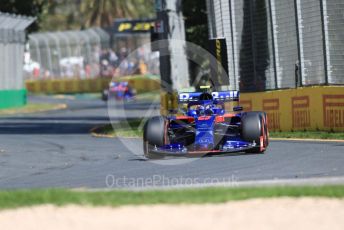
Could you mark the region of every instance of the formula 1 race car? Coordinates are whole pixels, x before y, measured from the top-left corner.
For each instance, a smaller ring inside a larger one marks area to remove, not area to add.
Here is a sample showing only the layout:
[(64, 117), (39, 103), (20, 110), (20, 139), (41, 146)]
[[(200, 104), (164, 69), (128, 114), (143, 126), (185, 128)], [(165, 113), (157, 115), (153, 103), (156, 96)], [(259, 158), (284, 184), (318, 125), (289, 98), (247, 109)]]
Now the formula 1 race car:
[(134, 90), (129, 86), (128, 82), (110, 82), (109, 87), (109, 88), (104, 90), (102, 93), (102, 100), (105, 101), (112, 97), (117, 100), (130, 100), (134, 98), (135, 96)]
[(186, 108), (183, 115), (158, 116), (150, 118), (145, 124), (143, 142), (144, 154), (147, 158), (154, 159), (166, 156), (205, 155), (210, 154), (219, 154), (235, 152), (258, 153), (264, 153), (269, 143), (269, 136), (267, 122), (267, 115), (263, 112), (242, 112), (243, 108), (239, 106), (234, 107), (232, 112), (225, 112), (225, 102), (235, 101), (239, 101), (239, 91), (229, 91), (227, 92), (208, 92), (182, 93), (178, 95), (179, 99), (179, 104), (186, 104)]

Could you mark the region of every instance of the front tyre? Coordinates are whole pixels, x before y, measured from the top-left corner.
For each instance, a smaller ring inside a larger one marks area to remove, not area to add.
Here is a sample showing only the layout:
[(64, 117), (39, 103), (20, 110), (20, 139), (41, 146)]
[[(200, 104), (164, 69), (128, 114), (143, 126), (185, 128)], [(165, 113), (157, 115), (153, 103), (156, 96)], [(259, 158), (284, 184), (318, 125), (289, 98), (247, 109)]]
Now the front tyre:
[(144, 141), (143, 144), (144, 156), (148, 159), (160, 159), (164, 158), (164, 156), (159, 154), (153, 153), (151, 152), (153, 151), (151, 151), (154, 147), (147, 142), (149, 141)]
[(258, 145), (257, 146), (245, 152), (250, 153), (264, 153), (268, 144), (268, 137), (267, 122), (267, 118), (266, 113), (262, 112), (248, 112), (243, 116), (242, 121), (242, 139), (248, 142), (254, 142)]
[(164, 157), (165, 156), (161, 155), (155, 153), (152, 153), (152, 149), (156, 147), (161, 147), (167, 144), (168, 136), (167, 138), (167, 133), (168, 121), (165, 117), (161, 116), (151, 117), (145, 124), (144, 127), (143, 144), (144, 156), (149, 159), (159, 159)]

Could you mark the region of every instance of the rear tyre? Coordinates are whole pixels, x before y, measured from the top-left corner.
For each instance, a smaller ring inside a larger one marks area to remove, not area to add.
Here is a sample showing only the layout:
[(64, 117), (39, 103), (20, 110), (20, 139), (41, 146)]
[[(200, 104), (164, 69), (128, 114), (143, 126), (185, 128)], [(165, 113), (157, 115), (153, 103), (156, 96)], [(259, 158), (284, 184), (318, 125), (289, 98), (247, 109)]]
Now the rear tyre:
[(151, 117), (146, 123), (145, 122), (144, 129), (143, 148), (144, 152), (144, 156), (149, 159), (160, 159), (164, 157), (163, 155), (152, 153), (152, 149), (155, 147), (159, 147), (164, 146), (167, 142), (168, 137), (167, 136), (167, 128), (168, 122), (166, 118), (162, 116)]
[(263, 129), (264, 136), (263, 134), (264, 138), (264, 143), (265, 148), (267, 148), (269, 144), (269, 136), (268, 125), (268, 121), (267, 114), (266, 113), (262, 113), (264, 114), (263, 119), (263, 125), (264, 131)]
[(243, 116), (242, 121), (242, 139), (248, 142), (254, 142), (258, 145), (257, 146), (251, 149), (246, 151), (248, 153), (264, 153), (265, 149), (266, 149), (268, 140), (267, 133), (266, 118), (266, 114), (262, 112), (248, 112)]

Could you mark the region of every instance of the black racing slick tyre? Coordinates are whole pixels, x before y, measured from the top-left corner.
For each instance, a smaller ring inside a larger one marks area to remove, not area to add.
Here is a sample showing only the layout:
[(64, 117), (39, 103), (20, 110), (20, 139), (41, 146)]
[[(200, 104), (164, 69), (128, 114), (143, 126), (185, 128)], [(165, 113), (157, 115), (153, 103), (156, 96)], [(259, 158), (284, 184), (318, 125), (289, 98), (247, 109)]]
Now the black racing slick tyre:
[(245, 152), (252, 153), (264, 153), (268, 143), (268, 139), (266, 118), (266, 114), (262, 112), (248, 112), (243, 116), (242, 121), (242, 139), (248, 142), (254, 142), (258, 145), (257, 146)]
[(161, 116), (157, 116), (151, 118), (145, 123), (144, 128), (143, 144), (144, 156), (149, 159), (156, 159), (163, 158), (163, 155), (152, 153), (152, 148), (164, 146), (167, 142), (168, 137), (167, 136), (167, 131), (168, 121), (165, 117)]

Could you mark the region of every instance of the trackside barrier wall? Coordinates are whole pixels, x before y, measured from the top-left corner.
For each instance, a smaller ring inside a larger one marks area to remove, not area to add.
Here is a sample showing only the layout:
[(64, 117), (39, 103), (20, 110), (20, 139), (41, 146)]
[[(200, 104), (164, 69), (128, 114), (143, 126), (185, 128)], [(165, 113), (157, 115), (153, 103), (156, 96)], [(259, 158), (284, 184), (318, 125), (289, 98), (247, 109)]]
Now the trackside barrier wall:
[(157, 76), (153, 75), (151, 76), (145, 76), (129, 77), (124, 77), (115, 79), (114, 81), (121, 82), (128, 82), (131, 87), (136, 90), (137, 93), (143, 93), (147, 92), (158, 91), (160, 92), (160, 78)]
[(17, 107), (20, 107), (26, 104), (27, 98), (26, 100), (27, 91), (24, 89), (19, 89), (17, 90), (0, 90), (0, 109), (5, 109)]
[(69, 93), (92, 93), (99, 92), (107, 87), (111, 79), (65, 79), (61, 80), (30, 80), (26, 81), (26, 87), (29, 92), (34, 93), (60, 94)]
[[(268, 125), (270, 131), (317, 131), (315, 130), (344, 132), (344, 86), (317, 86), (315, 87), (309, 87), (294, 89), (282, 90), (254, 93), (242, 93), (240, 96), (240, 105), (244, 107), (244, 111), (265, 111), (268, 116)], [(177, 108), (177, 97), (173, 94), (161, 94), (161, 114), (166, 115), (169, 110), (173, 110)]]
[[(78, 93), (98, 93), (107, 88), (111, 79), (109, 78), (99, 78), (95, 79), (65, 79), (57, 80), (53, 79), (45, 80), (30, 80), (26, 81), (26, 86), (29, 92), (34, 93), (60, 94), (69, 93), (67, 94)], [(138, 93), (142, 93), (152, 91), (160, 90), (160, 82), (154, 78), (142, 76), (138, 76), (134, 77), (128, 77), (118, 78), (114, 80), (119, 82), (124, 81), (129, 82), (129, 85), (135, 89)]]

